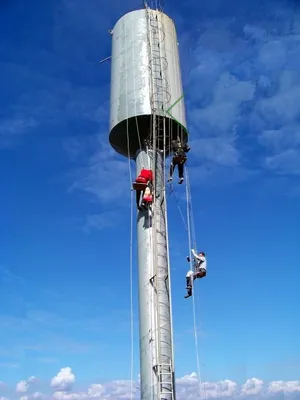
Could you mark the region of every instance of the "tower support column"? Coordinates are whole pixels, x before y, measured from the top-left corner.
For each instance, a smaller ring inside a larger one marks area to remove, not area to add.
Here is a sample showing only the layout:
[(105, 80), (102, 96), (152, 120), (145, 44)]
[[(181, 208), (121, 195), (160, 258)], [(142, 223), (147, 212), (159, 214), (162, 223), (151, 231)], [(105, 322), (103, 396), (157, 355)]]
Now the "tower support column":
[(140, 348), (141, 400), (175, 400), (174, 371), (173, 363), (172, 332), (170, 294), (169, 258), (168, 252), (165, 209), (164, 170), (162, 151), (157, 151), (155, 157), (152, 150), (145, 151), (138, 151), (136, 158), (137, 175), (142, 168), (151, 169), (155, 172), (155, 199), (152, 208), (152, 212), (146, 211), (139, 211), (137, 217), (138, 263), (139, 289), (139, 308)]

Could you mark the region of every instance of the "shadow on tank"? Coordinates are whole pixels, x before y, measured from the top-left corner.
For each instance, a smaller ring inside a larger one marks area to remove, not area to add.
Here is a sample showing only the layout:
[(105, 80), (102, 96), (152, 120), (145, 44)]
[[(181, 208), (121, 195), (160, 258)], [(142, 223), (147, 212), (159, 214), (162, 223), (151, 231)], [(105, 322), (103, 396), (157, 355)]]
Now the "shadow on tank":
[[(109, 142), (116, 152), (126, 157), (135, 158), (137, 151), (144, 147), (146, 142), (152, 143), (152, 138), (151, 131), (152, 133), (153, 115), (140, 115), (138, 116), (129, 118), (128, 120), (124, 120), (114, 126), (109, 135)], [(166, 139), (165, 138), (166, 146), (166, 155), (170, 154), (170, 144), (172, 140), (177, 140), (178, 135), (183, 143), (188, 142), (188, 134), (186, 129), (178, 122), (174, 119), (168, 117), (156, 116), (157, 141), (156, 145), (159, 150), (164, 150), (164, 127), (165, 125)], [(130, 150), (128, 155), (128, 145), (127, 130), (129, 134), (129, 144)]]

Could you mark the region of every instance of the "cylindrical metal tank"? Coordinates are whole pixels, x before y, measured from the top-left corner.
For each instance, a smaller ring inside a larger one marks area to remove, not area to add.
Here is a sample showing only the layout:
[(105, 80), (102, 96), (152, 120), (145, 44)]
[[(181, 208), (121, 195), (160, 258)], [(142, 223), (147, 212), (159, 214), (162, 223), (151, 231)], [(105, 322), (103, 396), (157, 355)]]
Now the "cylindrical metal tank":
[[(166, 151), (169, 151), (168, 143), (179, 135), (183, 141), (187, 140), (186, 120), (181, 77), (176, 30), (173, 21), (165, 14), (158, 11), (150, 10), (153, 23), (149, 22), (149, 10), (141, 9), (126, 14), (118, 20), (112, 31), (111, 86), (110, 115), (110, 135), (109, 139), (112, 146), (117, 152), (125, 156), (134, 158), (137, 151), (143, 149), (145, 140), (149, 137), (151, 131), (153, 108), (156, 108), (155, 114), (165, 118)], [(155, 98), (162, 96), (163, 107), (158, 107)], [(155, 30), (159, 32), (159, 39), (155, 40), (152, 35)], [(160, 84), (162, 93), (157, 94), (157, 88)], [(154, 55), (158, 48), (160, 52), (160, 57)], [(129, 136), (129, 150), (128, 147), (128, 134)], [(162, 142), (158, 147), (162, 148)], [(168, 109), (172, 116), (167, 113)]]

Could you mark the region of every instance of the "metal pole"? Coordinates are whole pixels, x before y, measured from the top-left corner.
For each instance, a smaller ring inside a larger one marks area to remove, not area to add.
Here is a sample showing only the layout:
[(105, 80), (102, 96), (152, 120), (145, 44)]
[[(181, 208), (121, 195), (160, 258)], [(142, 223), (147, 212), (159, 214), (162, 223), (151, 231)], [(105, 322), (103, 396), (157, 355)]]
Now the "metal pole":
[[(170, 307), (168, 265), (168, 254), (166, 224), (165, 225), (164, 190), (163, 184), (164, 168), (163, 157), (160, 151), (156, 151), (156, 158), (151, 150), (147, 152), (142, 150), (137, 153), (136, 160), (137, 175), (143, 168), (152, 169), (155, 173), (155, 204), (152, 211), (154, 219), (148, 211), (139, 211), (137, 219), (138, 261), (139, 285), (139, 310), (140, 344), (141, 400), (175, 400), (175, 388), (173, 384), (174, 374), (173, 365), (171, 311)], [(153, 248), (153, 231), (156, 236), (156, 252)], [(155, 228), (152, 230), (152, 221), (155, 221)], [(157, 161), (153, 167), (153, 159)], [(163, 398), (158, 394), (163, 392)], [(157, 276), (153, 276), (157, 270)], [(153, 258), (156, 253), (156, 259)]]
[[(138, 259), (138, 273), (139, 295), (139, 325), (140, 347), (140, 386), (141, 400), (155, 400), (155, 387), (157, 384), (157, 379), (154, 368), (156, 361), (155, 310), (155, 302), (154, 293), (151, 285), (151, 281), (154, 271), (152, 248), (152, 224), (149, 212), (145, 211), (138, 211), (137, 220), (137, 237)], [(136, 164), (137, 176), (142, 168), (151, 169), (151, 162), (150, 158), (145, 151), (140, 151), (136, 158)]]

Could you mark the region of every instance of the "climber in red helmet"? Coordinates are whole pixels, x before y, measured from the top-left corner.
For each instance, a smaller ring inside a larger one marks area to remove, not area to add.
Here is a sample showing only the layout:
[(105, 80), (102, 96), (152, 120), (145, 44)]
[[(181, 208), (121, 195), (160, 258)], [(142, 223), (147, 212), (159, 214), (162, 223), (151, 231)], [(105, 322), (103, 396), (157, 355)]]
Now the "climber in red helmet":
[(145, 169), (143, 168), (133, 184), (133, 187), (136, 191), (136, 196), (137, 208), (140, 210), (147, 209), (150, 205), (152, 202), (152, 194), (153, 178), (153, 174), (152, 170)]

